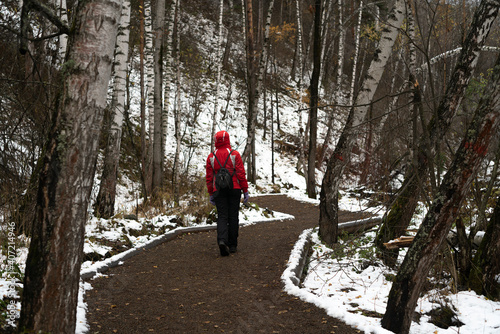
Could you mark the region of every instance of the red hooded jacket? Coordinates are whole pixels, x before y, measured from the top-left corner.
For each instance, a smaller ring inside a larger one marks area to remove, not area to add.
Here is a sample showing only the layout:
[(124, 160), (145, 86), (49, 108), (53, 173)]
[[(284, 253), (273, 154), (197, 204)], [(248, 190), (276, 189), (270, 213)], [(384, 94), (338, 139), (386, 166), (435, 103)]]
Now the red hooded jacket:
[[(219, 131), (215, 136), (215, 151), (210, 153), (206, 162), (206, 183), (209, 194), (212, 195), (216, 191), (215, 186), (215, 175), (221, 167), (214, 157), (214, 152), (222, 165), (223, 165), (231, 150), (229, 135), (226, 131)], [(244, 167), (240, 154), (236, 151), (233, 151), (230, 158), (228, 159), (225, 167), (228, 169), (229, 173), (233, 175), (233, 189), (241, 189), (243, 193), (248, 192), (248, 184)]]

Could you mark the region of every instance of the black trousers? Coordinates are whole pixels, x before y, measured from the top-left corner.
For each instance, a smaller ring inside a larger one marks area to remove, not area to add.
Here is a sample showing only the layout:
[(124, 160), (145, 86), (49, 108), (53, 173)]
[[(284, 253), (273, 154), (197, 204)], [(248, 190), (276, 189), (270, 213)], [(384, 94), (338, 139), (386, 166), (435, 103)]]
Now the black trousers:
[(217, 225), (217, 242), (223, 241), (230, 247), (232, 246), (237, 247), (237, 242), (239, 226), (239, 210), (241, 194), (241, 189), (232, 189), (230, 190), (221, 190), (215, 199), (218, 214)]

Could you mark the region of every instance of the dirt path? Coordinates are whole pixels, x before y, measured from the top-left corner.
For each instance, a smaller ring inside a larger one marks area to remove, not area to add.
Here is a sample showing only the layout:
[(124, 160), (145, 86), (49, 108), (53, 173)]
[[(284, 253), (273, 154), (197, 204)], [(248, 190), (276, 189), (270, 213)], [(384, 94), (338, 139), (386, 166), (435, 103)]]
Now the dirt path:
[[(90, 326), (90, 333), (198, 333), (202, 332), (249, 333), (359, 333), (359, 331), (329, 316), (322, 310), (282, 291), (281, 275), (284, 270), (292, 248), (301, 232), (316, 225), (318, 220), (318, 208), (310, 204), (298, 202), (283, 196), (267, 196), (250, 199), (261, 206), (295, 215), (294, 220), (258, 224), (240, 229), (238, 252), (227, 257), (220, 257), (218, 250), (215, 231), (187, 234), (143, 252), (129, 259), (122, 265), (111, 269), (107, 272), (108, 276), (90, 281), (94, 289), (87, 291), (85, 299), (88, 305), (87, 320)], [(342, 215), (341, 220), (346, 221), (349, 217)]]

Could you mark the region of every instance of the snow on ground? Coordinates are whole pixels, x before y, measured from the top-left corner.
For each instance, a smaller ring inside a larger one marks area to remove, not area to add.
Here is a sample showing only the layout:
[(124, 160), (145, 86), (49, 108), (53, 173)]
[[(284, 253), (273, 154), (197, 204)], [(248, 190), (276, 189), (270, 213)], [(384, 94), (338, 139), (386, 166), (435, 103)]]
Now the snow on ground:
[[(342, 320), (348, 324), (366, 333), (382, 334), (393, 333), (381, 328), (381, 317), (385, 312), (391, 284), (388, 278), (397, 273), (381, 264), (370, 262), (370, 252), (374, 251), (371, 241), (375, 238), (375, 231), (366, 233), (364, 239), (358, 243), (339, 241), (344, 254), (352, 254), (348, 257), (340, 257), (320, 242), (317, 228), (304, 231), (292, 250), (287, 267), (282, 276), (285, 291), (317, 306), (324, 309), (331, 316)], [(495, 302), (468, 290), (452, 293), (450, 288), (443, 296), (443, 291), (430, 291), (420, 298), (415, 311), (422, 315), (418, 323), (414, 321), (410, 329), (410, 334), (424, 334), (433, 333), (437, 334), (466, 333), (471, 334), (482, 333), (487, 334), (500, 333), (500, 302)], [(457, 315), (457, 320), (463, 323), (461, 327), (453, 326), (445, 330), (429, 322), (430, 318), (428, 314), (431, 310), (439, 308), (443, 304), (452, 305)], [(312, 242), (313, 253), (308, 264), (308, 271), (301, 284), (297, 284), (298, 280), (294, 271), (309, 237)], [(365, 203), (344, 196), (340, 206), (345, 209), (364, 208)], [(405, 256), (405, 250), (400, 253), (400, 260)], [(367, 316), (367, 314), (379, 316)]]

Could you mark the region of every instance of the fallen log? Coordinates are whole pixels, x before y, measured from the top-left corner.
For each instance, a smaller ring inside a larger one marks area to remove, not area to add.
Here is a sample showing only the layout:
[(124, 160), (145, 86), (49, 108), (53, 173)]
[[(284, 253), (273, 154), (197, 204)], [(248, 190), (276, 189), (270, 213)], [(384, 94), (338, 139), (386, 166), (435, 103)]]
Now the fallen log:
[(353, 233), (360, 232), (368, 229), (374, 226), (378, 225), (382, 222), (382, 218), (380, 217), (373, 217), (369, 218), (363, 219), (338, 224), (338, 233), (342, 232)]

